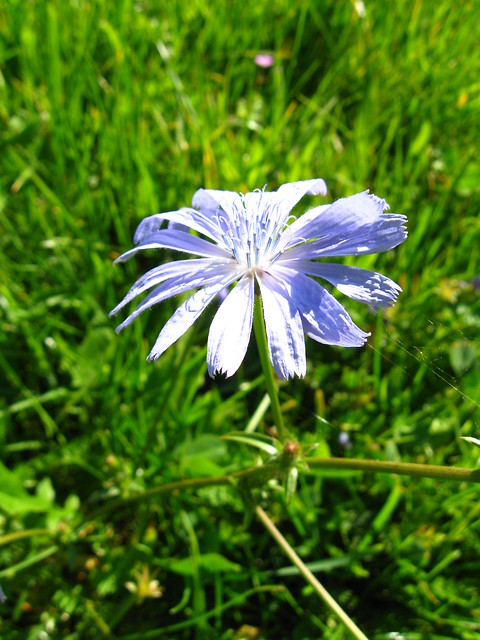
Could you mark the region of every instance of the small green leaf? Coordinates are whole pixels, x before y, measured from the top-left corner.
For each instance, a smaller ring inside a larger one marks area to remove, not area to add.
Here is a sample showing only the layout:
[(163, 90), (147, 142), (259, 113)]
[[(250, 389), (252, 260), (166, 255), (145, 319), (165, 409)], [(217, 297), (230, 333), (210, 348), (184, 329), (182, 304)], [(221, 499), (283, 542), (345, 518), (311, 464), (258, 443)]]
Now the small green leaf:
[(296, 467), (291, 467), (286, 474), (285, 481), (285, 497), (287, 505), (290, 503), (294, 496), (297, 488), (298, 471)]
[(261, 449), (271, 456), (276, 456), (279, 452), (277, 448), (273, 443), (278, 442), (273, 438), (262, 434), (252, 433), (246, 434), (243, 432), (233, 432), (222, 437), (221, 439), (239, 442), (255, 448)]
[(49, 510), (50, 504), (48, 500), (45, 500), (43, 496), (32, 496), (24, 489), (23, 484), (19, 477), (12, 471), (11, 471), (0, 462), (0, 509), (11, 515), (17, 515), (36, 512), (44, 512)]
[(461, 436), (460, 438), (477, 447), (480, 448), (480, 440), (476, 438), (467, 436)]
[(227, 451), (226, 446), (218, 436), (211, 434), (203, 434), (198, 437), (184, 443), (174, 451), (185, 459), (197, 459), (200, 455), (213, 461), (218, 462), (227, 455)]
[(188, 475), (195, 478), (209, 476), (215, 477), (224, 475), (226, 469), (204, 456), (199, 455), (197, 456), (192, 456), (184, 459), (182, 466), (182, 470), (188, 472)]
[(90, 329), (77, 351), (77, 358), (70, 368), (73, 387), (81, 389), (88, 388), (94, 388), (104, 376), (108, 374), (108, 355), (112, 350), (116, 342), (115, 337), (115, 333), (111, 327), (98, 326)]
[[(213, 574), (238, 572), (242, 569), (241, 565), (232, 562), (220, 554), (212, 552), (204, 554), (199, 556), (198, 560), (201, 569)], [(194, 562), (191, 556), (177, 560), (169, 561), (165, 566), (165, 568), (175, 573), (185, 576), (193, 576)]]
[(181, 461), (181, 467), (183, 471), (187, 471), (189, 475), (194, 477), (211, 476), (217, 476), (221, 475), (225, 472), (221, 462), (226, 460), (227, 452), (227, 448), (225, 444), (219, 437), (212, 434), (203, 434), (198, 437), (191, 440), (185, 443), (176, 448), (175, 452)]
[(53, 504), (55, 500), (55, 491), (52, 484), (50, 477), (44, 477), (38, 484), (36, 488), (36, 494), (39, 498), (48, 503)]
[(457, 342), (452, 345), (449, 352), (450, 363), (452, 368), (457, 376), (463, 375), (465, 373), (474, 365), (476, 358), (476, 351), (474, 346), (468, 342)]

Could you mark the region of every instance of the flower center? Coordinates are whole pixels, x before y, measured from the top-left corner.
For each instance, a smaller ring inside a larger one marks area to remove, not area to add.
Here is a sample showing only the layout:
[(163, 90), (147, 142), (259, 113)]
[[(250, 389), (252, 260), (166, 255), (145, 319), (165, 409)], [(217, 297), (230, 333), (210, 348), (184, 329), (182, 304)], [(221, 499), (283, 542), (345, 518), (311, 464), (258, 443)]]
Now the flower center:
[[(276, 203), (269, 202), (263, 191), (256, 191), (240, 197), (233, 203), (231, 213), (221, 220), (225, 234), (224, 238), (225, 243), (235, 259), (245, 270), (253, 272), (265, 269), (280, 255), (276, 250), (285, 222), (284, 216)], [(219, 217), (224, 213), (219, 211)]]

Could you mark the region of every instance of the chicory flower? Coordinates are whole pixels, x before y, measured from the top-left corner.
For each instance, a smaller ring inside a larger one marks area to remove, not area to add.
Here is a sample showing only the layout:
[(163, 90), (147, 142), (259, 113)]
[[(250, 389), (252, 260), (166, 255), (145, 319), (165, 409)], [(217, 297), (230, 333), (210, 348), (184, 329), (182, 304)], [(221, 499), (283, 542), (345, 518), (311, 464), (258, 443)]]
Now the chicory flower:
[[(405, 215), (384, 213), (388, 206), (385, 201), (365, 191), (313, 209), (296, 218), (289, 213), (304, 195), (326, 195), (326, 184), (321, 178), (284, 184), (275, 193), (258, 190), (244, 195), (228, 191), (200, 189), (194, 194), (191, 207), (147, 217), (140, 224), (133, 238), (136, 246), (119, 257), (116, 262), (123, 262), (142, 250), (167, 248), (193, 255), (193, 258), (164, 263), (150, 270), (138, 280), (111, 314), (115, 314), (141, 293), (154, 288), (117, 329), (125, 328), (143, 311), (164, 300), (192, 289), (197, 289), (175, 312), (163, 327), (148, 357), (148, 361), (155, 360), (190, 328), (207, 306), (227, 287), (234, 285), (214, 315), (209, 331), (207, 349), (208, 371), (212, 377), (217, 373), (234, 374), (242, 363), (250, 340), (256, 287), (262, 299), (265, 324), (271, 362), (278, 376), (283, 380), (295, 375), (304, 376), (306, 371), (305, 335), (321, 343), (349, 347), (361, 347), (370, 334), (363, 331), (354, 323), (345, 309), (314, 277), (327, 281), (348, 297), (376, 308), (392, 306), (402, 288), (386, 276), (356, 267), (316, 261), (320, 258), (378, 253), (394, 248), (406, 239)], [(160, 228), (165, 221), (169, 221), (169, 228)]]

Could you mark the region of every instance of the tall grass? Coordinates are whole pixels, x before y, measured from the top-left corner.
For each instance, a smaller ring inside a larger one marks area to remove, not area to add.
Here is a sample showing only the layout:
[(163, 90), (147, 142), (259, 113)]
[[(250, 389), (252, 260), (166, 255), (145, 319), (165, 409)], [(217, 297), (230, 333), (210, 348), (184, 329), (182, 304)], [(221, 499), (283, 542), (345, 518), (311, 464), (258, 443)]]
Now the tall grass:
[[(476, 467), (479, 454), (458, 436), (478, 436), (480, 429), (479, 295), (471, 280), (480, 273), (480, 165), (478, 154), (480, 103), (479, 3), (418, 0), (410, 2), (250, 1), (225, 3), (82, 0), (10, 0), (0, 5), (0, 576), (8, 600), (0, 606), (0, 634), (5, 640), (51, 638), (310, 638), (342, 639), (346, 631), (317, 602), (253, 516), (255, 502), (261, 503), (323, 583), (370, 638), (449, 638), (473, 640), (480, 634), (478, 495), (477, 486), (314, 469), (301, 474), (297, 494), (288, 506), (275, 488), (212, 486), (143, 500), (140, 492), (175, 480), (225, 474), (257, 463), (258, 452), (220, 437), (249, 425), (261, 431), (272, 424), (254, 345), (234, 379), (210, 381), (205, 370), (206, 339), (211, 311), (153, 366), (144, 361), (151, 345), (178, 301), (164, 303), (117, 337), (107, 316), (136, 276), (165, 257), (153, 253), (115, 268), (111, 260), (131, 246), (132, 231), (144, 216), (189, 205), (194, 191), (201, 186), (241, 191), (319, 176), (329, 185), (329, 201), (367, 188), (387, 199), (393, 211), (408, 214), (410, 239), (394, 252), (354, 260), (355, 265), (384, 271), (405, 289), (395, 309), (376, 317), (352, 301), (347, 307), (360, 326), (374, 333), (366, 349), (350, 351), (309, 342), (307, 378), (280, 386), (283, 414), (303, 447), (317, 442), (317, 454)], [(260, 51), (274, 54), (272, 69), (256, 68), (253, 57)], [(348, 433), (351, 449), (338, 442), (341, 432)]]

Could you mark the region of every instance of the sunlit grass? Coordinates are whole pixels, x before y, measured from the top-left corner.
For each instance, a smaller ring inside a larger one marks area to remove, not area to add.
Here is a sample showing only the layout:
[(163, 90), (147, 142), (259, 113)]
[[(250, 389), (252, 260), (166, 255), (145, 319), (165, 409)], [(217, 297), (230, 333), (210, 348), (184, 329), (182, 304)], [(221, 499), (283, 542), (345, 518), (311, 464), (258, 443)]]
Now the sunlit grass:
[[(355, 260), (355, 265), (386, 272), (405, 289), (396, 307), (378, 318), (351, 300), (348, 309), (361, 327), (374, 333), (367, 347), (360, 351), (308, 345), (307, 377), (279, 388), (284, 417), (303, 445), (318, 443), (317, 454), (476, 467), (479, 453), (458, 436), (480, 437), (480, 296), (470, 281), (480, 273), (480, 165), (479, 161), (480, 65), (478, 3), (418, 2), (302, 2), (164, 3), (11, 1), (0, 6), (0, 450), (0, 583), (9, 600), (0, 605), (0, 634), (5, 640), (37, 637), (95, 638), (112, 636), (141, 640), (162, 627), (171, 628), (166, 637), (249, 638), (246, 624), (258, 630), (257, 638), (345, 638), (344, 629), (323, 610), (253, 517), (254, 504), (231, 487), (210, 487), (102, 512), (105, 501), (186, 477), (216, 476), (255, 464), (257, 452), (219, 437), (231, 431), (244, 429), (265, 395), (254, 345), (234, 379), (211, 381), (206, 375), (206, 339), (211, 311), (153, 366), (144, 362), (150, 348), (177, 301), (164, 303), (117, 336), (107, 314), (123, 296), (135, 277), (163, 257), (153, 253), (115, 268), (111, 260), (131, 246), (132, 231), (144, 216), (190, 204), (194, 191), (201, 186), (240, 191), (320, 176), (329, 186), (328, 201), (368, 188), (388, 200), (394, 212), (408, 214), (410, 238), (394, 252)], [(410, 632), (405, 638), (478, 638), (479, 498), (476, 486), (313, 469), (300, 477), (297, 495), (287, 508), (276, 491), (257, 497), (325, 586), (371, 638), (387, 638), (390, 632)], [(260, 51), (272, 52), (275, 62), (271, 69), (256, 68), (253, 57)], [(268, 408), (257, 430), (273, 424)], [(348, 432), (351, 449), (339, 444), (340, 432)]]

